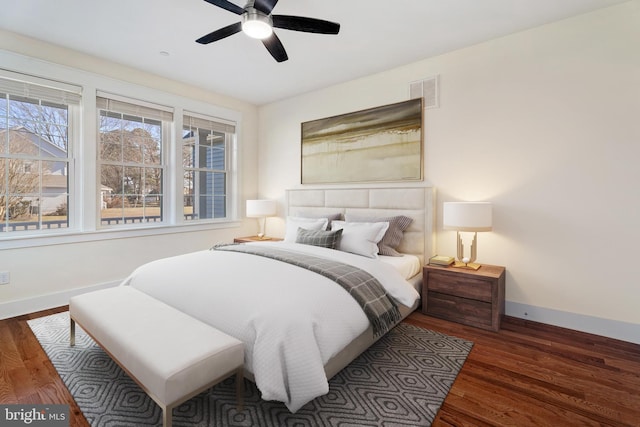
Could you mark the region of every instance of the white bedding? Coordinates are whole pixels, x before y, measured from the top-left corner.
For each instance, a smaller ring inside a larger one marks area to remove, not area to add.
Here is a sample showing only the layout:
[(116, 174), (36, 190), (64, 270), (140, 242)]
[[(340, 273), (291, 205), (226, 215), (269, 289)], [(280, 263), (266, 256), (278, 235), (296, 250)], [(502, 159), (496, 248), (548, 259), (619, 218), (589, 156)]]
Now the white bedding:
[[(132, 286), (187, 313), (240, 340), (245, 343), (245, 368), (252, 372), (263, 399), (283, 401), (293, 413), (311, 400), (328, 392), (328, 384), (324, 369), (326, 362), (367, 329), (369, 321), (354, 299), (341, 287), (329, 279), (305, 269), (263, 257), (228, 251), (202, 251), (148, 263), (135, 270), (123, 284)], [(256, 242), (255, 245), (276, 245), (281, 249), (298, 251), (333, 259), (360, 267), (376, 277), (390, 295), (403, 305), (412, 306), (420, 295), (400, 274), (395, 268), (378, 260), (319, 247), (292, 243), (270, 243)]]
[(422, 267), (419, 258), (414, 255), (404, 254), (401, 256), (385, 256), (381, 255), (377, 258), (383, 262), (391, 265), (400, 273), (402, 277), (408, 280), (412, 278), (416, 275), (421, 272)]

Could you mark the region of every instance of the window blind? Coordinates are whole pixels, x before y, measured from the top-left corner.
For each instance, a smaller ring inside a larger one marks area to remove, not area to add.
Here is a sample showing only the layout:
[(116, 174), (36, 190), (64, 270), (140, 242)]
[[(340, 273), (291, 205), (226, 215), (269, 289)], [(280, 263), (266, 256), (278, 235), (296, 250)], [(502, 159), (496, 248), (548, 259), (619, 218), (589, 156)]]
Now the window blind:
[(203, 116), (198, 116), (193, 113), (185, 113), (183, 117), (183, 127), (206, 129), (209, 130), (226, 133), (235, 133), (235, 125), (215, 120), (211, 118), (207, 118)]
[(96, 105), (98, 109), (116, 112), (129, 115), (164, 121), (173, 121), (173, 112), (171, 108), (143, 102), (138, 103), (128, 102), (122, 100), (98, 96), (96, 99)]
[(47, 85), (48, 81), (41, 79), (37, 79), (40, 84), (35, 84), (30, 82), (5, 78), (0, 75), (0, 93), (10, 94), (10, 96), (16, 96), (42, 100), (57, 104), (70, 105), (79, 105), (81, 100), (81, 88), (71, 85), (65, 84), (63, 85), (70, 90), (57, 88), (58, 82), (49, 82), (50, 85)]

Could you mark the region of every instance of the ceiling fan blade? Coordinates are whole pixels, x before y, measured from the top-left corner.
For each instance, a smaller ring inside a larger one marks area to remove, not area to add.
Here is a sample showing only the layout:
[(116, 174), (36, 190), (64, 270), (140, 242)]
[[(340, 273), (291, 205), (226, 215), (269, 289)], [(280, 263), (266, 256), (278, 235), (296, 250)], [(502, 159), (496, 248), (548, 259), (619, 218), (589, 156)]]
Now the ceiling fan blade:
[(197, 43), (204, 44), (208, 44), (222, 39), (232, 35), (241, 31), (242, 27), (240, 22), (239, 22), (222, 28), (212, 32), (196, 40)]
[(270, 37), (262, 40), (264, 45), (273, 57), (277, 62), (282, 62), (288, 60), (288, 56), (285, 50), (283, 45), (274, 32)]
[(273, 27), (297, 31), (326, 34), (338, 34), (340, 28), (340, 24), (324, 20), (306, 17), (283, 15), (272, 15)]
[(244, 8), (241, 7), (227, 0), (204, 0), (207, 2), (211, 4), (219, 7), (236, 14), (241, 16), (244, 12)]
[(254, 3), (254, 8), (268, 15), (269, 15), (275, 6), (278, 2), (278, 0), (255, 0)]

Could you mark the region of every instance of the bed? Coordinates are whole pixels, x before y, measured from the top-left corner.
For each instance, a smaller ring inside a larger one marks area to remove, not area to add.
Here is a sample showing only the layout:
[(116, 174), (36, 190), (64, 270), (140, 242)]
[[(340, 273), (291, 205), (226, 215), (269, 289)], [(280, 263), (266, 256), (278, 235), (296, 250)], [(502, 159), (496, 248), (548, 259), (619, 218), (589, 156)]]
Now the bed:
[[(136, 269), (122, 284), (134, 287), (244, 342), (245, 346), (245, 370), (261, 392), (263, 399), (283, 401), (293, 413), (311, 400), (328, 392), (328, 380), (378, 339), (385, 331), (418, 307), (421, 279), (421, 267), (433, 248), (433, 193), (430, 187), (389, 187), (385, 188), (325, 189), (295, 189), (286, 191), (287, 217), (292, 224), (294, 218), (316, 218), (338, 219), (333, 226), (336, 232), (343, 233), (340, 241), (350, 241), (344, 236), (357, 225), (352, 222), (374, 223), (368, 219), (404, 216), (412, 219), (396, 249), (402, 256), (376, 256), (372, 258), (355, 253), (296, 242), (288, 238), (279, 243), (263, 242), (226, 246), (151, 262)], [(381, 329), (375, 329), (370, 316), (348, 292), (325, 275), (295, 265), (270, 258), (272, 252), (342, 265), (373, 277), (396, 304), (399, 315)], [(242, 251), (258, 251), (258, 255)], [(339, 223), (346, 218), (350, 224)]]

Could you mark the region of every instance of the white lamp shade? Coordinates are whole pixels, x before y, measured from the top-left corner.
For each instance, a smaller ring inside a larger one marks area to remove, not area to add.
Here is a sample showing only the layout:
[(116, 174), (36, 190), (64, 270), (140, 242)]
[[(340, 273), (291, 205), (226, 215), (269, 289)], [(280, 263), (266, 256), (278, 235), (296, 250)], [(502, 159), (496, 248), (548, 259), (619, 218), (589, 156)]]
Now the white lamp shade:
[(443, 228), (448, 230), (467, 231), (475, 232), (480, 231), (492, 231), (492, 206), (490, 202), (445, 202), (443, 205)]
[(276, 213), (276, 200), (246, 200), (246, 217), (254, 217), (256, 218), (274, 216)]

